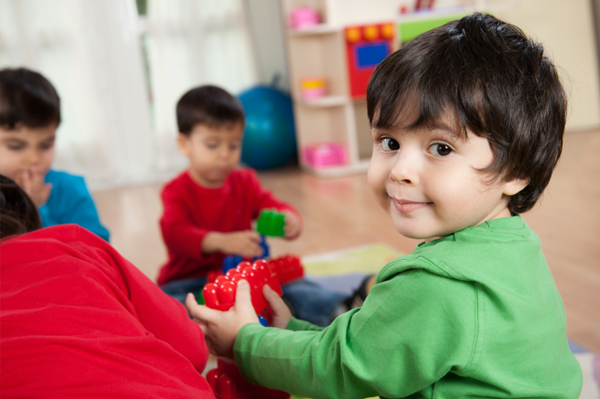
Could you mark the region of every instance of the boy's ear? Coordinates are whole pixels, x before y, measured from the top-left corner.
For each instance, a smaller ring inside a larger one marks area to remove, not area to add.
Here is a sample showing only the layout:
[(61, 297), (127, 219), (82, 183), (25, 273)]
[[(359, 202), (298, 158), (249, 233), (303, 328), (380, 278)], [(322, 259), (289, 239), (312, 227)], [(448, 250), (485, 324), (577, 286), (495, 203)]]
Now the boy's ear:
[(189, 137), (181, 133), (179, 133), (177, 139), (178, 146), (181, 153), (185, 156), (189, 156), (190, 154), (190, 141)]
[(511, 180), (504, 183), (504, 185), (503, 194), (507, 196), (512, 196), (518, 193), (526, 187), (529, 183), (529, 179), (522, 179), (516, 178)]

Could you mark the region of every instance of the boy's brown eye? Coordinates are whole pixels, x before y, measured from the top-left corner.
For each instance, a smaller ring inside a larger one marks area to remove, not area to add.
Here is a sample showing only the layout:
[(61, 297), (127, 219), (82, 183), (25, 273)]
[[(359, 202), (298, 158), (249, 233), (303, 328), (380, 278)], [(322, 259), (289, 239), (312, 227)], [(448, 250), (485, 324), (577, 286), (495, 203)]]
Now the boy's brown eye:
[(391, 138), (384, 138), (382, 141), (382, 148), (386, 151), (395, 151), (399, 149), (399, 143), (395, 140)]
[(445, 144), (435, 144), (431, 147), (434, 154), (434, 155), (441, 156), (446, 156), (450, 154), (453, 151), (451, 147)]

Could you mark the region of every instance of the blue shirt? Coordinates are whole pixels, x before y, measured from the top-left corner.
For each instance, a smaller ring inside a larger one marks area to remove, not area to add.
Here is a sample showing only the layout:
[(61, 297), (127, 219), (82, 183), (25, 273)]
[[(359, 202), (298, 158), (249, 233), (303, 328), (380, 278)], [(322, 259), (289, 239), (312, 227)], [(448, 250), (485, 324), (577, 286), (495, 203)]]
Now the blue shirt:
[(46, 183), (52, 184), (52, 187), (49, 198), (46, 204), (40, 207), (39, 211), (43, 227), (46, 227), (63, 224), (76, 224), (94, 233), (105, 240), (109, 242), (109, 232), (100, 222), (97, 210), (93, 200), (88, 190), (83, 177), (69, 174), (65, 172), (50, 170), (44, 179)]

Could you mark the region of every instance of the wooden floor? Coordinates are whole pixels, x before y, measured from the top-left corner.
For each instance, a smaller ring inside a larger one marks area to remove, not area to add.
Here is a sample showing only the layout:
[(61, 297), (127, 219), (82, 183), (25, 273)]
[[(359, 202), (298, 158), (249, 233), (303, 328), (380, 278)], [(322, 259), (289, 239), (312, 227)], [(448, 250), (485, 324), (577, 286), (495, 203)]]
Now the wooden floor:
[[(568, 334), (571, 339), (600, 354), (600, 133), (600, 132), (600, 131), (567, 133), (562, 159), (540, 205), (522, 216), (540, 236), (546, 257), (564, 301), (568, 320)], [(376, 242), (383, 242), (409, 254), (418, 242), (402, 237), (396, 232), (387, 216), (374, 201), (367, 186), (365, 174), (333, 179), (318, 178), (302, 173), (296, 167), (259, 173), (264, 186), (272, 190), (278, 197), (295, 205), (303, 217), (305, 224), (302, 236), (294, 242), (275, 239), (269, 240), (273, 256), (291, 252), (304, 256)], [(102, 220), (110, 230), (114, 247), (137, 266), (154, 281), (158, 269), (167, 256), (160, 236), (158, 222), (162, 210), (159, 195), (161, 184), (151, 185), (111, 190), (94, 193)]]

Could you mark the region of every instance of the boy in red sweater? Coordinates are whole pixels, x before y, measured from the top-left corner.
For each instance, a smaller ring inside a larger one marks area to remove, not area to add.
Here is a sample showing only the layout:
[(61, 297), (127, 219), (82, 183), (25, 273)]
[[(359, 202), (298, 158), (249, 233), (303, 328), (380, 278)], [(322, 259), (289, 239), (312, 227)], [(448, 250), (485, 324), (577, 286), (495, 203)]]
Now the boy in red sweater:
[[(177, 118), (179, 130), (178, 143), (181, 153), (190, 159), (190, 167), (166, 185), (161, 193), (164, 209), (160, 224), (169, 259), (161, 269), (158, 278), (158, 283), (164, 292), (183, 303), (188, 292), (196, 294), (205, 285), (207, 272), (220, 270), (226, 255), (239, 255), (245, 258), (261, 257), (263, 251), (259, 234), (251, 229), (251, 222), (257, 219), (261, 210), (274, 208), (285, 214), (285, 239), (295, 239), (300, 235), (302, 228), (301, 218), (294, 208), (263, 189), (254, 171), (250, 169), (237, 169), (240, 160), (245, 118), (243, 108), (237, 99), (221, 88), (208, 85), (192, 89), (183, 95), (177, 105)], [(319, 325), (328, 325), (336, 309), (345, 298), (342, 294), (328, 291), (317, 285), (301, 279), (284, 286), (284, 293), (299, 318), (307, 319)]]

